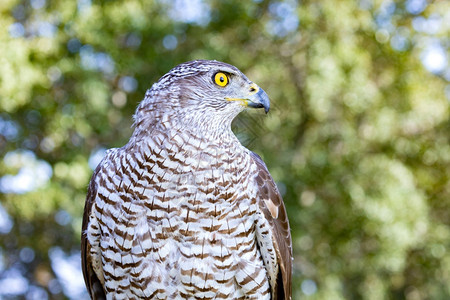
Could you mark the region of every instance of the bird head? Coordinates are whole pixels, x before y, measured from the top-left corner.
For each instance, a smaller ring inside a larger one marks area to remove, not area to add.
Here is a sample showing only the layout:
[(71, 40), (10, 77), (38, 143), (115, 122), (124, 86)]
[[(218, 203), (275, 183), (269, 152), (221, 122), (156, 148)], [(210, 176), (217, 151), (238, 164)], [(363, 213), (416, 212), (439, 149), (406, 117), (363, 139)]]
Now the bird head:
[(197, 126), (215, 124), (229, 124), (243, 110), (247, 108), (264, 108), (265, 112), (269, 112), (270, 104), (268, 96), (263, 89), (248, 79), (240, 70), (233, 66), (222, 62), (206, 60), (198, 60), (180, 64), (171, 70), (156, 83), (152, 87), (147, 93), (145, 98), (138, 108), (135, 118), (139, 116), (139, 110), (150, 112), (155, 111), (165, 112), (166, 119), (168, 114), (185, 123), (195, 124)]

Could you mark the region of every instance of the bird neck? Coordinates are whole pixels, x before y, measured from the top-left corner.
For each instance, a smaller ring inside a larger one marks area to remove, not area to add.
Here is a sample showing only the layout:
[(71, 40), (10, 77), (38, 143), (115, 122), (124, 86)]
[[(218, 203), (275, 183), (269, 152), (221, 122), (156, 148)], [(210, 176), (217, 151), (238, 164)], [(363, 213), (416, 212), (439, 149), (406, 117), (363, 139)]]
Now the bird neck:
[(232, 117), (217, 112), (211, 113), (191, 113), (187, 112), (181, 115), (168, 125), (179, 130), (188, 131), (197, 136), (212, 142), (224, 141), (237, 142), (237, 139), (231, 129)]
[(231, 124), (233, 117), (227, 116), (223, 116), (219, 114), (203, 114), (186, 112), (185, 114), (162, 115), (155, 118), (149, 118), (138, 123), (133, 134), (134, 141), (142, 141), (147, 139), (151, 139), (157, 134), (162, 133), (170, 139), (177, 135), (186, 136), (200, 140), (204, 144), (219, 144), (226, 148), (232, 145), (242, 147), (239, 141), (231, 129)]

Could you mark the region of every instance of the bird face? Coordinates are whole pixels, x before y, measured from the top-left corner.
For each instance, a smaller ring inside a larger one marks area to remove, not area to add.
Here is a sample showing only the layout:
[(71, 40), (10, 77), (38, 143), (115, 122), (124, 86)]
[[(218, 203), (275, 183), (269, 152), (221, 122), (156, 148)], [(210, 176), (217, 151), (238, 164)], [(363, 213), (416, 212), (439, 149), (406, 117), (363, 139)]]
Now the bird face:
[(187, 70), (197, 68), (196, 72), (180, 78), (176, 83), (180, 88), (180, 103), (184, 108), (189, 107), (203, 112), (206, 110), (215, 112), (224, 115), (229, 115), (233, 117), (246, 108), (264, 108), (266, 113), (269, 111), (270, 105), (269, 99), (266, 93), (257, 85), (248, 79), (243, 73), (233, 66), (225, 63), (214, 61), (195, 61), (182, 64), (173, 69), (170, 73), (177, 70)]
[(259, 86), (252, 82), (243, 74), (240, 71), (236, 72), (232, 70), (225, 71), (223, 67), (221, 68), (217, 68), (212, 78), (215, 87), (218, 91), (218, 99), (224, 98), (223, 99), (229, 102), (234, 102), (244, 108), (246, 107), (255, 108), (264, 108), (266, 113), (269, 111), (270, 107), (269, 99), (267, 95)]

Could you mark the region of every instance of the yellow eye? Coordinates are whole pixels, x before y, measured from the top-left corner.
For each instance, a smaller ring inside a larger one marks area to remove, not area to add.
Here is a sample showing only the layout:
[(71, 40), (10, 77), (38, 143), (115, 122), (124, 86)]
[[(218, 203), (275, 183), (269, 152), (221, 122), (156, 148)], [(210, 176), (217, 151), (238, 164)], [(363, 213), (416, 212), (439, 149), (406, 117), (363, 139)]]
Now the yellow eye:
[(218, 85), (222, 87), (225, 87), (228, 83), (228, 79), (227, 75), (221, 72), (219, 72), (215, 74), (214, 78), (214, 82)]

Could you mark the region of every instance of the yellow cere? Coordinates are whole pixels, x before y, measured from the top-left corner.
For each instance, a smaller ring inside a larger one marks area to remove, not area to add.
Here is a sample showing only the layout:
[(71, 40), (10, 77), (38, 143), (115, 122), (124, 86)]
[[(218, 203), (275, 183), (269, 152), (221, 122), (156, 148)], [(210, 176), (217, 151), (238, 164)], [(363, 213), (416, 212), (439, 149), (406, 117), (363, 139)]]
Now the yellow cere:
[(221, 72), (219, 72), (215, 74), (214, 79), (215, 83), (220, 86), (223, 87), (225, 87), (228, 83), (228, 76), (225, 74)]

